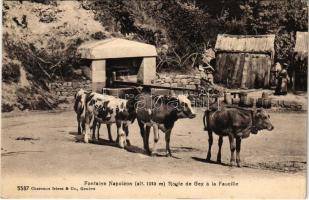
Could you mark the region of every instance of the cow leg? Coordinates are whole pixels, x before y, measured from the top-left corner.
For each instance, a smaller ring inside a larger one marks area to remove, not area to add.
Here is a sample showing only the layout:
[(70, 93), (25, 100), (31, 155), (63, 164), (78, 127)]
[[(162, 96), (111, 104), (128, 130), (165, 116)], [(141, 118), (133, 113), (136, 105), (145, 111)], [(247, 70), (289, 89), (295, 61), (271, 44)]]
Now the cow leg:
[(88, 137), (89, 133), (88, 132), (90, 128), (88, 127), (90, 126), (86, 126), (84, 133), (84, 142), (87, 143), (89, 142), (89, 135)]
[(234, 155), (236, 146), (235, 141), (235, 139), (233, 135), (229, 135), (230, 148), (231, 152), (230, 165), (233, 166), (235, 162), (235, 153)]
[(95, 141), (96, 141), (95, 133), (96, 129), (96, 128), (99, 123), (94, 119), (92, 125), (92, 140)]
[(152, 152), (152, 155), (155, 155), (157, 153), (156, 150), (156, 146), (159, 140), (159, 131), (158, 133), (159, 129), (158, 131), (158, 125), (156, 124), (153, 125), (154, 139), (154, 144)]
[(86, 124), (84, 119), (81, 123), (81, 134), (85, 135), (83, 134), (85, 134)]
[(138, 124), (140, 128), (140, 133), (142, 137), (143, 141), (144, 149), (146, 149), (146, 146), (144, 137), (145, 133), (145, 129), (144, 124), (140, 121), (138, 119)]
[(78, 130), (78, 135), (81, 135), (81, 127), (80, 116), (77, 116)]
[(210, 161), (211, 159), (211, 149), (213, 142), (213, 138), (212, 131), (210, 130), (208, 130), (208, 137), (209, 135), (208, 142), (209, 144), (208, 151), (206, 159), (206, 161)]
[(98, 122), (97, 125), (97, 140), (99, 140), (100, 136), (99, 132), (100, 132), (101, 123)]
[(121, 148), (125, 148), (126, 144), (126, 138), (123, 128), (123, 122), (119, 121), (121, 122), (116, 122), (117, 130), (117, 136), (116, 143), (118, 143), (118, 146)]
[(241, 138), (240, 137), (236, 137), (236, 162), (238, 167), (241, 167), (240, 155), (241, 143)]
[(123, 123), (123, 131), (125, 132), (126, 136), (126, 140), (127, 146), (131, 146), (131, 145), (130, 141), (128, 137), (129, 137), (129, 131), (128, 124), (127, 123)]
[(144, 147), (146, 151), (147, 154), (150, 155), (151, 155), (151, 152), (149, 148), (149, 138), (151, 127), (152, 126), (146, 126), (146, 129), (144, 137)]
[(140, 128), (140, 133), (142, 137), (143, 138), (144, 138), (145, 132), (144, 122), (143, 124), (142, 122), (138, 120), (138, 124)]
[(119, 139), (121, 126), (121, 122), (117, 121), (116, 120), (116, 124), (117, 134), (116, 143), (119, 143)]
[(168, 129), (165, 133), (166, 148), (166, 155), (167, 157), (172, 156), (172, 154), (170, 148), (170, 143), (171, 129)]
[(223, 142), (223, 136), (219, 136), (218, 144), (219, 150), (218, 148), (217, 161), (219, 163), (221, 163), (221, 150)]
[(86, 121), (85, 125), (85, 129), (83, 131), (84, 138), (84, 142), (87, 143), (89, 142), (89, 134), (91, 133), (89, 133), (91, 130), (91, 128), (88, 121), (87, 123)]
[[(108, 137), (110, 142), (114, 142), (113, 141), (111, 133), (111, 124), (105, 124), (107, 125)], [(118, 135), (118, 134), (117, 133), (117, 135)]]

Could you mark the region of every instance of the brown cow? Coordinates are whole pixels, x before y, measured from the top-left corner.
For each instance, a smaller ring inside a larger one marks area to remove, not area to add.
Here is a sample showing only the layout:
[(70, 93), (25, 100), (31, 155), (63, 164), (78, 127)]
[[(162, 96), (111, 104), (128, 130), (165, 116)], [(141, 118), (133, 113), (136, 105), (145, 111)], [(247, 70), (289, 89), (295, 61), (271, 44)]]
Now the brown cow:
[(219, 148), (217, 156), (217, 162), (221, 164), (221, 149), (223, 142), (223, 136), (229, 136), (231, 154), (230, 163), (231, 167), (235, 161), (235, 157), (234, 153), (236, 148), (236, 158), (237, 166), (240, 167), (240, 157), (241, 139), (249, 137), (250, 133), (257, 134), (259, 130), (266, 129), (270, 131), (275, 129), (270, 120), (270, 116), (262, 109), (254, 110), (248, 110), (240, 108), (223, 108), (222, 110), (212, 111), (205, 111), (204, 119), (203, 120), (205, 128), (208, 132), (209, 138), (209, 147), (207, 156), (206, 160), (210, 162), (211, 156), (211, 148), (213, 140), (212, 132), (215, 132), (219, 137), (218, 144)]
[[(151, 153), (155, 152), (155, 147), (158, 141), (158, 128), (165, 133), (166, 149), (166, 156), (172, 156), (170, 148), (170, 140), (172, 128), (173, 128), (175, 123), (178, 119), (187, 118), (194, 118), (196, 115), (191, 106), (191, 103), (188, 98), (184, 95), (180, 95), (176, 97), (170, 97), (164, 96), (152, 95), (148, 93), (142, 93), (135, 98), (136, 102), (134, 106), (135, 107), (136, 117), (139, 125), (142, 138), (143, 138), (144, 148), (149, 155), (154, 155)], [(151, 126), (154, 128), (154, 147), (153, 152), (150, 151), (149, 146), (149, 135)]]

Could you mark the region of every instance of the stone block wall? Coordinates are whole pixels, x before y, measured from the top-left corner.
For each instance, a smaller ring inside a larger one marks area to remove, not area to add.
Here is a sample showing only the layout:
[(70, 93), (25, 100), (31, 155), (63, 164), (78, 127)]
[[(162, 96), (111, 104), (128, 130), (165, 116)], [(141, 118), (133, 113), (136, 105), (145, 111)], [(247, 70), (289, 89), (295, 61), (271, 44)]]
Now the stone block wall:
[[(85, 81), (60, 82), (49, 83), (50, 90), (58, 99), (61, 102), (71, 103), (74, 102), (74, 96), (77, 91), (81, 88), (87, 91), (92, 91), (92, 84), (90, 80)], [(159, 77), (155, 80), (153, 84), (158, 85), (169, 87), (183, 87), (185, 88), (196, 89), (196, 84), (200, 85), (200, 81), (203, 74), (201, 73), (197, 73), (195, 74), (186, 75), (182, 74), (159, 74)], [(282, 99), (279, 100), (275, 98), (271, 98), (271, 110), (280, 112), (281, 111), (302, 111), (307, 110), (307, 106), (299, 102), (295, 101), (282, 100)], [(256, 100), (257, 102), (257, 97)]]
[[(66, 82), (62, 81), (54, 82), (49, 84), (50, 91), (57, 97), (60, 102), (65, 102), (70, 103), (74, 102), (74, 96), (77, 91), (81, 88), (87, 91), (92, 91), (92, 82), (89, 80), (85, 81), (76, 81)], [(159, 74), (159, 78), (156, 79), (153, 84), (171, 87), (183, 87), (187, 88), (194, 89), (196, 88), (196, 84), (200, 84), (200, 80), (202, 76), (201, 72), (196, 74), (191, 75), (171, 74)]]
[(90, 80), (86, 80), (88, 81), (81, 81), (63, 82), (54, 82), (49, 84), (50, 91), (57, 97), (60, 102), (65, 102), (70, 103), (74, 102), (74, 96), (77, 91), (82, 88), (83, 89), (87, 91), (91, 91), (92, 89), (92, 85)]
[(203, 74), (198, 72), (199, 73), (187, 75), (181, 74), (159, 74), (159, 78), (157, 78), (154, 82), (154, 84), (169, 87), (182, 87), (192, 89), (196, 89), (196, 85), (200, 85), (200, 81)]

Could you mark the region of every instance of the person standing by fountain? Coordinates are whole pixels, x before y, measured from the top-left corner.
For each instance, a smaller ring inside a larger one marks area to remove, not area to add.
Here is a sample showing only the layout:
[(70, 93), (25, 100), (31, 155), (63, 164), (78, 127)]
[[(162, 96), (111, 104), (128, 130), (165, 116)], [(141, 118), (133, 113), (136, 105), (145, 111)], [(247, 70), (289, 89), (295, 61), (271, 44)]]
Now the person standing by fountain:
[(275, 94), (276, 95), (286, 95), (288, 90), (288, 84), (290, 81), (289, 76), (287, 70), (287, 66), (288, 65), (284, 64), (281, 70), (278, 74), (277, 78), (278, 80), (276, 89)]

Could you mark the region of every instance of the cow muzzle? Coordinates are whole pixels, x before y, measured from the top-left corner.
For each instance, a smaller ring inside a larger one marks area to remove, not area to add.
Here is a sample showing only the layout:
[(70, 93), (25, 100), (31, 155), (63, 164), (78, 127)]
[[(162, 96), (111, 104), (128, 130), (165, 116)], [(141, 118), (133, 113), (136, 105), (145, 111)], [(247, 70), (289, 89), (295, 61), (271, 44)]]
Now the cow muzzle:
[(189, 115), (189, 118), (192, 119), (196, 117), (196, 114), (195, 113), (191, 113), (193, 114)]
[(269, 125), (267, 128), (268, 131), (272, 131), (274, 128), (274, 126), (273, 125)]

